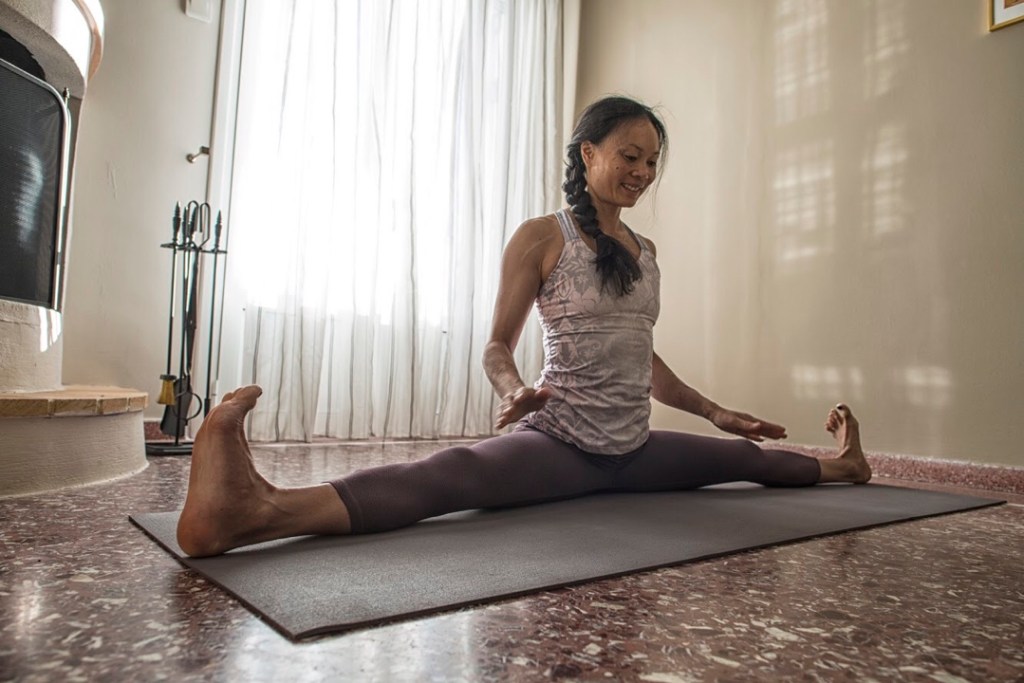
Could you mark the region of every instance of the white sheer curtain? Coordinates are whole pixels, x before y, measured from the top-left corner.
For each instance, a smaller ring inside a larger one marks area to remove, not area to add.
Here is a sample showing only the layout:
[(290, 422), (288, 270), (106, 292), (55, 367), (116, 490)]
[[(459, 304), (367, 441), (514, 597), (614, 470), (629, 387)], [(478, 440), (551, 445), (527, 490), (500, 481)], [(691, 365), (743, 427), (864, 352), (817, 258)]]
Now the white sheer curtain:
[[(560, 204), (563, 52), (561, 0), (369, 0), (338, 2), (295, 0), (288, 2), (248, 2), (245, 10), (232, 193), (232, 267), (238, 267), (247, 298), (244, 335), (246, 380), (263, 385), (264, 393), (250, 424), (250, 437), (257, 440), (474, 435), (490, 433), (494, 396), (479, 363), (489, 330), (502, 248), (515, 227), (526, 218), (556, 210)], [(515, 354), (527, 382), (538, 376), (542, 352), (533, 316)]]

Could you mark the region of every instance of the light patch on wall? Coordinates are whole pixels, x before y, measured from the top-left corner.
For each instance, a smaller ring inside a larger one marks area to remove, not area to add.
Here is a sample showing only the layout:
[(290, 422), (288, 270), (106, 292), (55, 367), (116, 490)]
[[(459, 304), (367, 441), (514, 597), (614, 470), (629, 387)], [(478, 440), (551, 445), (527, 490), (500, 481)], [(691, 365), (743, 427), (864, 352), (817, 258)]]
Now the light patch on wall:
[(934, 409), (945, 409), (951, 405), (953, 392), (953, 384), (951, 372), (947, 369), (937, 366), (907, 366), (909, 367), (894, 370), (894, 381), (905, 393), (906, 399), (909, 404), (916, 407)]
[(784, 0), (776, 4), (774, 42), (775, 55), (774, 94), (776, 124), (782, 125), (826, 111), (830, 105), (831, 93), (829, 59), (828, 10), (824, 0)]
[(865, 100), (880, 96), (894, 89), (903, 70), (909, 49), (906, 20), (906, 0), (870, 0), (870, 4), (865, 9), (865, 20), (867, 24), (864, 32)]
[(836, 188), (833, 145), (831, 141), (821, 141), (778, 153), (773, 186), (774, 196), (774, 217), (778, 262), (787, 262), (814, 257), (831, 252), (834, 247), (834, 229), (836, 217)]
[(62, 318), (60, 314), (50, 309), (38, 308), (39, 322), (39, 350), (41, 353), (49, 350), (60, 339), (62, 332)]
[(865, 381), (863, 373), (859, 367), (819, 366), (802, 364), (794, 366), (791, 371), (791, 378), (795, 397), (800, 400), (850, 401), (856, 402), (864, 400), (864, 391)]
[(869, 240), (878, 240), (903, 231), (906, 226), (907, 206), (905, 198), (908, 156), (905, 125), (888, 123), (874, 133), (865, 145), (865, 155), (862, 165), (863, 174), (864, 232)]

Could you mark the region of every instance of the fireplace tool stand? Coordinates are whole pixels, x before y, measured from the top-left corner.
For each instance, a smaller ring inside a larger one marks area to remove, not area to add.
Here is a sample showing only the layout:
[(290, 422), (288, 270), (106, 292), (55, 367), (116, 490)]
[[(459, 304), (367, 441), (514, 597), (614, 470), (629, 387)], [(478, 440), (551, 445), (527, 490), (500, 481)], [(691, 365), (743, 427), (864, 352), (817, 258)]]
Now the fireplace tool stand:
[[(210, 204), (191, 201), (182, 210), (181, 203), (176, 204), (172, 221), (172, 240), (159, 246), (171, 250), (172, 258), (167, 351), (165, 372), (161, 376), (161, 391), (157, 402), (165, 407), (159, 430), (174, 440), (146, 441), (146, 455), (190, 455), (194, 443), (184, 440), (189, 422), (202, 414), (207, 416), (211, 407), (211, 380), (213, 372), (214, 324), (219, 313), (221, 323), (217, 331), (218, 343), (217, 367), (219, 375), (219, 339), (223, 320), (224, 286), (217, 280), (220, 262), (226, 262), (227, 250), (220, 247), (223, 235), (222, 214), (218, 212), (216, 222), (211, 224)], [(212, 258), (209, 298), (209, 325), (207, 340), (205, 396), (200, 397), (193, 383), (195, 366), (194, 360), (200, 301), (203, 289), (200, 282), (204, 264)], [(171, 373), (175, 349), (178, 363), (177, 375)]]

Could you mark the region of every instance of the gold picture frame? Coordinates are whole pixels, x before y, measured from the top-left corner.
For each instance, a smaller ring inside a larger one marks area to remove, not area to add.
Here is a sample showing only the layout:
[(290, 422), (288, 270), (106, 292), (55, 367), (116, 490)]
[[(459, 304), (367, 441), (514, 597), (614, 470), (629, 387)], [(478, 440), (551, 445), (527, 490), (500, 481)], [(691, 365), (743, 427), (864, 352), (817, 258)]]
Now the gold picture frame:
[(990, 32), (1024, 20), (1024, 0), (987, 0), (989, 12), (989, 30)]

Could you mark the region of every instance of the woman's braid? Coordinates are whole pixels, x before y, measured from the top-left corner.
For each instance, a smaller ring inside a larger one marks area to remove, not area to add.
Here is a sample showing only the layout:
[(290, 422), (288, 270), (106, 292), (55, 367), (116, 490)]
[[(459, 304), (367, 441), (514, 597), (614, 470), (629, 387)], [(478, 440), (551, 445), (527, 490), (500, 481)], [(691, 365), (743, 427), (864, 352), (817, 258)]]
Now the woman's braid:
[(602, 289), (610, 287), (615, 294), (622, 296), (631, 293), (642, 274), (636, 260), (620, 242), (604, 233), (599, 227), (596, 209), (586, 188), (586, 179), (585, 168), (582, 158), (580, 141), (569, 144), (565, 180), (562, 187), (569, 206), (584, 233), (596, 240), (597, 254), (594, 261), (601, 277)]

